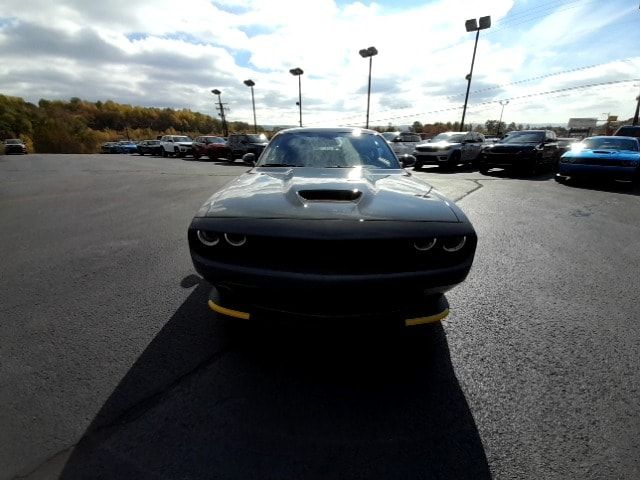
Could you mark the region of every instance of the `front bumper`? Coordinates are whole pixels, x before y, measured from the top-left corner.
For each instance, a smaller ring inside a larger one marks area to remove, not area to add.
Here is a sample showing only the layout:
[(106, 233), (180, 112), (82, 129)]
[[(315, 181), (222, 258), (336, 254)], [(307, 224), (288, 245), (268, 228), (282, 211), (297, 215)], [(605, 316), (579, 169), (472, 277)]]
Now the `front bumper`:
[(616, 166), (590, 165), (567, 163), (563, 163), (561, 162), (559, 166), (559, 175), (569, 177), (604, 177), (630, 181), (634, 179), (638, 175), (639, 169), (638, 167), (630, 166)]
[(417, 165), (435, 165), (449, 162), (451, 155), (454, 150), (441, 150), (443, 151), (431, 152), (420, 152), (416, 151), (412, 154), (415, 156)]
[(348, 301), (337, 302), (320, 294), (304, 298), (289, 296), (288, 301), (284, 299), (276, 301), (265, 296), (260, 299), (243, 297), (223, 288), (218, 289), (214, 287), (209, 294), (208, 305), (211, 310), (222, 316), (241, 320), (260, 321), (322, 322), (333, 321), (349, 322), (366, 321), (368, 325), (395, 323), (399, 325), (412, 326), (440, 321), (449, 314), (449, 305), (445, 296), (441, 294), (420, 296), (392, 304), (382, 304), (377, 300), (373, 300), (369, 297), (359, 298), (352, 298)]
[[(357, 230), (348, 222), (336, 222), (330, 226), (325, 222), (314, 221), (223, 219), (195, 217), (188, 233), (192, 261), (197, 272), (226, 296), (230, 304), (251, 305), (264, 310), (321, 316), (401, 316), (408, 319), (418, 315), (426, 299), (438, 297), (466, 279), (473, 261), (477, 238), (472, 226), (462, 223), (437, 223), (432, 234), (440, 238), (465, 235), (467, 239), (466, 246), (457, 253), (437, 254), (426, 257), (387, 242), (400, 242), (404, 245), (412, 238), (420, 238), (425, 228), (418, 222), (363, 222)], [(248, 235), (247, 247), (214, 246), (215, 254), (202, 245), (195, 234), (198, 229)], [(278, 232), (278, 237), (263, 237), (268, 231)], [(309, 242), (315, 242), (315, 247), (308, 248)], [(278, 244), (288, 246), (279, 249)]]
[(21, 146), (5, 146), (4, 150), (5, 154), (26, 154), (27, 152), (26, 148)]
[(509, 168), (514, 167), (526, 167), (531, 166), (534, 162), (540, 158), (540, 156), (534, 152), (521, 152), (517, 153), (482, 153), (480, 157), (480, 164), (488, 168), (495, 167)]

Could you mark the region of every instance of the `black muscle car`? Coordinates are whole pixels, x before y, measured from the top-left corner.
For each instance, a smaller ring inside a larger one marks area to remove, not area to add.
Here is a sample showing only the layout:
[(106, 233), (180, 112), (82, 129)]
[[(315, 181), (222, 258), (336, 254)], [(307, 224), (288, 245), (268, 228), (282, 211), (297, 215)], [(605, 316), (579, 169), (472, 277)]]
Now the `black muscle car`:
[(483, 148), (479, 158), (479, 172), (486, 175), (490, 169), (496, 167), (515, 170), (526, 171), (534, 174), (543, 168), (556, 168), (560, 157), (559, 148), (555, 132), (548, 130), (523, 130), (511, 132), (494, 144), (487, 145)]
[(190, 253), (196, 270), (214, 286), (209, 301), (210, 308), (219, 314), (244, 319), (269, 317), (362, 319), (386, 321), (395, 320), (411, 325), (437, 321), (448, 315), (448, 304), (443, 294), (466, 278), (473, 262), (477, 238), (471, 223), (457, 206), (403, 168), (412, 164), (413, 157), (405, 156), (401, 164), (383, 137), (374, 131), (352, 128), (296, 128), (280, 132), (274, 137), (256, 162), (252, 153), (244, 156), (245, 163), (255, 163), (253, 168), (216, 193), (202, 206), (188, 229)]

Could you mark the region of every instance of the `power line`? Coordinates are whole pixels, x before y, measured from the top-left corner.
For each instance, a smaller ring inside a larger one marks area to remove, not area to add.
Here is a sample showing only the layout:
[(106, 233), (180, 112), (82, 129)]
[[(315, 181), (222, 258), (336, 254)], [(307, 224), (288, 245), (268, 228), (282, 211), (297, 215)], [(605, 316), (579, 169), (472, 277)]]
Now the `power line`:
[[(639, 81), (640, 78), (603, 82), (581, 85), (542, 92), (540, 92), (506, 98), (500, 100), (507, 100), (511, 101), (548, 95), (579, 90), (604, 86), (628, 83)], [(462, 109), (462, 106), (456, 106), (409, 115), (396, 116), (380, 119), (374, 119), (373, 122), (386, 122), (390, 120), (395, 120), (405, 118), (411, 118), (435, 113), (439, 113), (458, 110)], [(492, 100), (475, 104), (475, 107), (499, 103), (499, 100)], [(352, 124), (343, 124), (339, 126), (349, 126)]]
[[(630, 62), (632, 57), (619, 59), (586, 66), (578, 67), (561, 71), (546, 74), (497, 85), (476, 90), (471, 92), (471, 94), (483, 93), (488, 91), (495, 90), (505, 87), (527, 83), (533, 81), (552, 77), (574, 72), (587, 70), (610, 64), (617, 62)], [(407, 107), (395, 108), (383, 110), (376, 112), (379, 114), (404, 110), (411, 107)], [(337, 120), (339, 121), (343, 121), (355, 119), (359, 119), (363, 116), (360, 114), (356, 115), (351, 115)], [(445, 99), (452, 99), (464, 95), (464, 91), (460, 93), (441, 97)], [(310, 125), (325, 123), (324, 121), (315, 121), (307, 123)]]

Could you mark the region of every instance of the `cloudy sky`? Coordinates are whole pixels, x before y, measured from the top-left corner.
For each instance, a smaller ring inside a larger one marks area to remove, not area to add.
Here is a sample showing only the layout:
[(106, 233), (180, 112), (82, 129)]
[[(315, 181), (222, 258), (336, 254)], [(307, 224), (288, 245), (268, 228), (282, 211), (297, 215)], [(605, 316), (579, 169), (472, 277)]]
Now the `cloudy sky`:
[(254, 79), (258, 124), (289, 125), (297, 123), (298, 82), (288, 69), (302, 67), (303, 123), (307, 125), (363, 125), (366, 109), (368, 62), (357, 54), (360, 49), (374, 45), (380, 53), (373, 59), (371, 125), (460, 120), (475, 35), (464, 30), (465, 19), (491, 15), (492, 28), (481, 31), (466, 121), (479, 123), (500, 117), (500, 100), (509, 100), (502, 120), (520, 123), (565, 123), (569, 117), (605, 117), (607, 113), (625, 118), (633, 116), (636, 97), (640, 91), (640, 12), (638, 0), (361, 0), (3, 0), (0, 15), (0, 94), (19, 96), (28, 100), (81, 98), (92, 101), (107, 100), (145, 106), (186, 108), (214, 115), (213, 87), (221, 90), (230, 120), (252, 121), (250, 90), (242, 80)]

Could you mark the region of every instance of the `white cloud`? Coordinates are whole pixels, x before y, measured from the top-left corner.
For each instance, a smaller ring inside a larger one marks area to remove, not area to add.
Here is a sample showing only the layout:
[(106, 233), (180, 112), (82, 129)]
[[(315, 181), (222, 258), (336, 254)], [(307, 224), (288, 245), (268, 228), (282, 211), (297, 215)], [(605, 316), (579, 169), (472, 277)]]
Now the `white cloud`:
[[(602, 109), (603, 102), (609, 102), (609, 109), (623, 116), (631, 115), (632, 83), (600, 90), (593, 96), (578, 93), (554, 98), (514, 99), (532, 92), (544, 92), (573, 85), (640, 76), (640, 56), (626, 62), (613, 61), (600, 67), (514, 84), (519, 80), (565, 70), (576, 40), (594, 42), (591, 32), (619, 22), (627, 12), (617, 0), (608, 3), (588, 2), (575, 8), (561, 8), (528, 22), (514, 22), (510, 29), (508, 14), (515, 0), (459, 1), (454, 5), (444, 0), (436, 0), (417, 7), (400, 9), (401, 1), (391, 9), (375, 2), (357, 1), (340, 5), (332, 0), (246, 0), (168, 0), (88, 2), (81, 0), (31, 0), (27, 1), (5, 0), (3, 10), (14, 12), (14, 22), (0, 24), (0, 92), (36, 100), (41, 97), (66, 98), (77, 95), (91, 100), (106, 99), (146, 105), (183, 107), (213, 114), (212, 87), (220, 88), (230, 108), (229, 119), (251, 120), (250, 94), (242, 79), (254, 79), (259, 122), (267, 124), (294, 124), (297, 120), (297, 80), (287, 72), (296, 65), (306, 70), (302, 78), (304, 123), (362, 122), (366, 106), (367, 61), (358, 55), (358, 50), (374, 44), (380, 53), (374, 58), (371, 112), (373, 123), (458, 120), (460, 116), (473, 45), (473, 35), (464, 31), (464, 19), (490, 14), (496, 29), (481, 32), (467, 118), (477, 123), (499, 115), (499, 105), (476, 105), (488, 101), (514, 97), (507, 108), (510, 116), (520, 123), (561, 122), (570, 116), (588, 116), (589, 109)], [(616, 60), (632, 51), (612, 44), (609, 58)], [(582, 64), (604, 63), (601, 55)]]

